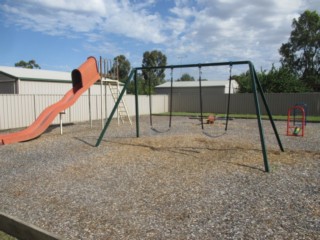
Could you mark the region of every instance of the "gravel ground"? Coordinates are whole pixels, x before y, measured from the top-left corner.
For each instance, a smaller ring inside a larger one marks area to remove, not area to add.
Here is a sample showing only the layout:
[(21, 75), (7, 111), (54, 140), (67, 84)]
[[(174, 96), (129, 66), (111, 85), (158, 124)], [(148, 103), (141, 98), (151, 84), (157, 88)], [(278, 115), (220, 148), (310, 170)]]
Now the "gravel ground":
[(99, 122), (95, 122), (92, 129), (86, 124), (75, 124), (64, 127), (64, 135), (61, 137), (59, 127), (52, 127), (38, 139), (18, 144), (0, 146), (0, 211), (35, 225), (66, 239), (319, 239), (320, 231), (319, 165), (320, 161), (320, 124), (307, 123), (305, 137), (286, 137), (286, 122), (276, 122), (285, 151), (280, 151), (269, 123), (264, 120), (265, 135), (271, 169), (271, 173), (264, 172), (260, 142), (256, 120), (234, 120), (229, 122), (228, 133), (224, 132), (224, 121), (217, 121), (212, 125), (205, 124), (205, 133), (201, 132), (200, 120), (174, 116), (171, 130), (167, 131), (168, 117), (155, 117), (153, 122), (158, 131), (150, 130), (147, 117), (141, 117), (141, 138), (135, 138), (135, 127), (126, 125), (117, 126), (116, 121), (112, 123), (99, 148), (94, 147), (101, 130)]

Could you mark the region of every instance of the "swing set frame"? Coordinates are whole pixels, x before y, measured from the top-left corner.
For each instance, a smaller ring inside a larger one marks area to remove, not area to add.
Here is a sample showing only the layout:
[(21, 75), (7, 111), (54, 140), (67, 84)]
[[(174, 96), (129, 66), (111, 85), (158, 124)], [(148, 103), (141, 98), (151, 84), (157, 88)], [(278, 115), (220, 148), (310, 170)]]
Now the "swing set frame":
[[(265, 97), (264, 92), (260, 83), (256, 72), (254, 66), (251, 61), (233, 61), (231, 62), (222, 62), (204, 63), (194, 64), (172, 65), (167, 66), (145, 67), (141, 67), (133, 68), (130, 73), (128, 78), (125, 83), (117, 101), (114, 106), (107, 121), (100, 134), (95, 146), (98, 147), (101, 143), (102, 140), (123, 96), (129, 84), (132, 79), (134, 80), (135, 90), (135, 101), (136, 123), (136, 137), (140, 137), (139, 114), (138, 95), (137, 72), (142, 70), (163, 69), (188, 68), (199, 68), (200, 72), (202, 67), (221, 66), (229, 66), (231, 67), (237, 65), (248, 65), (251, 79), (253, 94), (255, 105), (258, 126), (263, 158), (265, 172), (270, 172), (269, 162), (268, 161), (267, 150), (264, 135), (264, 131), (262, 123), (261, 110), (258, 95), (259, 92), (264, 106), (266, 110), (280, 149), (283, 153), (284, 150), (275, 124), (269, 107)], [(201, 92), (201, 79), (199, 79), (199, 89)], [(229, 116), (229, 107), (228, 105), (227, 116), (227, 120)], [(172, 102), (170, 104), (170, 111), (172, 111)], [(202, 113), (202, 102), (200, 98), (201, 108)], [(171, 86), (171, 95), (172, 93), (172, 84)], [(230, 100), (230, 91), (228, 98)], [(230, 101), (227, 101), (229, 106)], [(172, 100), (172, 94), (171, 99)], [(171, 117), (170, 120), (171, 123)]]

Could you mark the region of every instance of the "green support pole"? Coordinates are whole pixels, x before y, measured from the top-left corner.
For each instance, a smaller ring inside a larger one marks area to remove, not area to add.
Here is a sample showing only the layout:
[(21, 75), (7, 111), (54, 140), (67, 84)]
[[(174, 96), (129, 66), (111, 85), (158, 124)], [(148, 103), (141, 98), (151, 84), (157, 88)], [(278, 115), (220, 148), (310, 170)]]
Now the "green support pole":
[(122, 90), (116, 102), (114, 107), (111, 112), (107, 122), (106, 123), (102, 131), (101, 132), (99, 137), (97, 141), (95, 146), (98, 147), (100, 144), (104, 136), (107, 129), (110, 124), (113, 117), (124, 94), (128, 86), (133, 75), (135, 71), (133, 70), (132, 70), (127, 80), (124, 85)]
[(230, 62), (230, 67), (229, 74), (230, 72), (229, 81), (228, 95), (227, 106), (227, 111), (226, 120), (225, 127), (225, 131), (227, 131), (228, 127), (229, 118), (230, 108), (230, 101), (231, 93), (230, 95), (231, 89), (231, 81), (232, 75), (231, 77), (232, 69), (232, 62)]
[(137, 74), (137, 70), (135, 70), (134, 73), (134, 77), (135, 93), (135, 101), (136, 117), (136, 137), (139, 137), (140, 136), (139, 119), (139, 108), (138, 95), (138, 91)]
[(201, 77), (202, 73), (201, 70), (201, 66), (199, 66), (199, 88), (200, 104), (200, 116), (201, 126), (202, 130), (204, 130), (203, 119), (203, 105), (202, 90), (202, 81)]
[(270, 170), (267, 155), (263, 128), (261, 118), (261, 114), (258, 97), (257, 90), (257, 85), (258, 79), (254, 76), (256, 76), (254, 72), (255, 71), (252, 63), (250, 61), (249, 63), (250, 73), (252, 81), (252, 89), (254, 94), (254, 98), (256, 110), (257, 119), (259, 128), (260, 138), (263, 156), (263, 158), (265, 169), (266, 172), (270, 172)]
[[(284, 152), (284, 149), (281, 141), (276, 127), (274, 122), (273, 117), (270, 110), (265, 97), (262, 87), (259, 81), (257, 81), (257, 85), (260, 93), (266, 110), (274, 132), (275, 133), (278, 144), (281, 151)], [(256, 79), (258, 80), (258, 78), (255, 70), (254, 70), (254, 74)], [(254, 67), (252, 68), (254, 69)]]

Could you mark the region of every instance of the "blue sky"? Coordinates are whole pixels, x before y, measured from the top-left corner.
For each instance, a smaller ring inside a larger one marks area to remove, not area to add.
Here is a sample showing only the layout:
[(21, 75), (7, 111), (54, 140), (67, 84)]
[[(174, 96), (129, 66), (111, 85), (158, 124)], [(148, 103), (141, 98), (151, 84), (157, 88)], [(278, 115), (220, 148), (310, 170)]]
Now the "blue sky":
[[(278, 51), (282, 43), (287, 42), (291, 31), (292, 19), (298, 17), (303, 11), (307, 9), (320, 11), (320, 0), (314, 0), (167, 0), (69, 0), (0, 0), (0, 27), (1, 35), (0, 42), (0, 66), (13, 66), (17, 61), (34, 59), (43, 69), (65, 71), (70, 71), (80, 65), (88, 56), (103, 57), (111, 59), (120, 54), (125, 55), (133, 67), (141, 66), (142, 56), (145, 51), (159, 50), (166, 54), (169, 64), (179, 64), (247, 60), (251, 60), (257, 68), (269, 69), (273, 63), (278, 63), (280, 58)], [(215, 74), (220, 77), (208, 77), (211, 78), (224, 78), (223, 73), (228, 73), (228, 69), (222, 68)], [(235, 69), (235, 73), (243, 71), (243, 69)]]

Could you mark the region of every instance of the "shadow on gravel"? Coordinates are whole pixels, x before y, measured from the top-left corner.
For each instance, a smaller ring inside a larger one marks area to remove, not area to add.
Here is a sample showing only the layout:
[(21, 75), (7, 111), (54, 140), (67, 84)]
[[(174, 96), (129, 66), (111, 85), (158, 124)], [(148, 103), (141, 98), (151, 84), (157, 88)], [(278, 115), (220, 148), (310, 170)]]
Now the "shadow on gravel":
[(95, 140), (92, 140), (92, 142), (90, 142), (78, 137), (74, 137), (74, 139), (75, 139), (90, 146), (95, 147), (95, 143), (92, 143), (93, 141), (96, 142), (97, 140), (97, 138), (95, 137), (89, 137)]
[(263, 169), (256, 167), (244, 164), (231, 162), (229, 161), (223, 161), (226, 163), (238, 166), (247, 168), (260, 171), (263, 172), (265, 172)]
[[(59, 128), (60, 128), (60, 124), (53, 124), (55, 125), (51, 125), (43, 132), (45, 133), (49, 133), (53, 131), (54, 129)], [(63, 127), (73, 126), (75, 124), (73, 123), (67, 123), (63, 124)]]
[[(221, 148), (197, 147), (182, 146), (180, 147), (157, 147), (139, 143), (140, 144), (130, 143), (126, 143), (114, 141), (104, 141), (109, 143), (118, 144), (122, 146), (129, 146), (147, 148), (151, 150), (151, 151), (166, 152), (164, 151), (169, 152), (186, 156), (188, 156), (193, 155), (191, 156), (197, 159), (201, 159), (203, 158), (197, 154), (199, 154), (204, 150), (208, 151), (217, 152), (242, 152), (240, 151), (244, 152), (249, 150), (249, 149), (241, 148), (238, 147), (234, 148)], [(222, 162), (234, 165), (264, 172), (264, 170), (258, 167), (246, 164), (223, 160)], [(259, 152), (259, 154), (261, 153), (261, 149), (250, 149), (252, 151)]]

